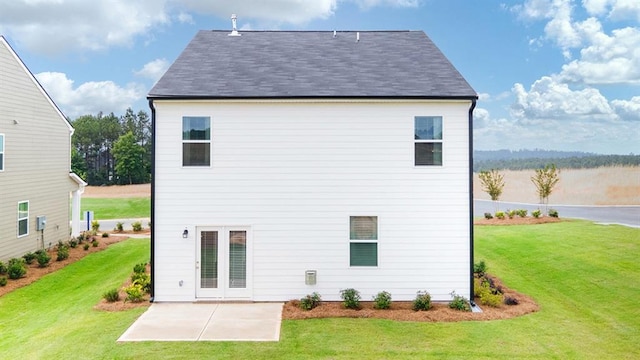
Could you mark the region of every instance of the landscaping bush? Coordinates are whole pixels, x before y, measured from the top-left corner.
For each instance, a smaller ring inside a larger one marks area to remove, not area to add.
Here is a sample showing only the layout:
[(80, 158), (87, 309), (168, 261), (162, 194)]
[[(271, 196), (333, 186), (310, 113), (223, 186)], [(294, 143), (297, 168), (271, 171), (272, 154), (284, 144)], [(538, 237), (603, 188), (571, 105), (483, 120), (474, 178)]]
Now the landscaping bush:
[(484, 260), (482, 260), (478, 263), (474, 263), (473, 269), (474, 273), (477, 277), (481, 277), (484, 276), (487, 270), (487, 266)]
[(90, 246), (88, 243), (86, 243), (83, 245), (83, 248), (85, 251), (89, 251), (88, 250)]
[(134, 273), (145, 273), (146, 271), (146, 263), (138, 263), (140, 264), (136, 264), (133, 269)]
[(452, 309), (463, 311), (470, 311), (471, 309), (470, 305), (468, 300), (462, 296), (455, 293), (455, 291), (453, 291), (449, 294), (452, 296), (453, 300), (449, 303), (448, 307)]
[(517, 210), (516, 211), (517, 215), (521, 217), (522, 218), (526, 217), (528, 213), (528, 210), (524, 209), (519, 209)]
[(95, 232), (99, 231), (100, 225), (98, 220), (92, 220), (91, 223), (91, 227), (93, 232)]
[(92, 242), (92, 246), (94, 247), (98, 247), (99, 246), (99, 242), (98, 241), (94, 239)]
[(498, 290), (493, 287), (491, 283), (487, 278), (482, 278), (484, 279), (480, 279), (480, 284), (477, 290), (474, 286), (474, 293), (476, 293), (480, 300), (480, 304), (487, 305), (493, 307), (499, 307), (503, 300), (503, 294)]
[(76, 248), (79, 243), (75, 238), (73, 238), (69, 240), (69, 247), (72, 248)]
[(321, 300), (321, 296), (316, 292), (311, 293), (313, 294), (309, 294), (304, 297), (300, 299), (299, 307), (302, 309), (307, 311), (312, 309), (320, 305)]
[(36, 258), (36, 254), (32, 252), (29, 252), (24, 255), (23, 254), (23, 259), (24, 259), (26, 264), (32, 264), (33, 262)]
[(144, 293), (142, 286), (134, 283), (129, 286), (123, 288), (123, 289), (127, 295), (126, 299), (125, 297), (125, 303), (126, 301), (135, 302), (139, 302), (143, 301)]
[(558, 218), (559, 216), (558, 211), (554, 209), (549, 209), (548, 214), (551, 217)]
[(542, 214), (540, 210), (538, 210), (540, 209), (536, 210), (532, 212), (532, 216), (535, 218), (539, 218), (541, 215)]
[(518, 305), (519, 303), (519, 301), (515, 298), (508, 296), (507, 295), (504, 299), (504, 303), (507, 305), (513, 306), (514, 305)]
[(115, 288), (110, 290), (109, 290), (103, 294), (103, 298), (108, 302), (115, 302), (120, 300), (120, 296), (117, 288)]
[(3, 275), (7, 273), (7, 267), (1, 260), (0, 262), (0, 275)]
[(109, 234), (105, 232), (100, 235), (104, 238), (105, 238), (109, 237)]
[(344, 307), (350, 309), (360, 309), (360, 301), (361, 297), (360, 292), (352, 288), (341, 290), (340, 292)]
[(142, 226), (141, 222), (137, 221), (132, 223), (132, 228), (134, 232), (138, 232), (142, 230)]
[(151, 289), (151, 282), (150, 275), (149, 275), (145, 273), (134, 273), (131, 277), (132, 284), (135, 284), (140, 286), (145, 293), (150, 293)]
[(3, 276), (1, 277), (0, 278), (0, 287), (2, 287), (6, 286), (7, 282), (7, 278)]
[(25, 265), (24, 259), (20, 258), (13, 258), (9, 260), (7, 268), (7, 274), (10, 279), (17, 279), (21, 278), (25, 276), (27, 271)]
[(43, 268), (48, 266), (51, 259), (49, 255), (46, 250), (41, 249), (36, 252), (36, 259), (38, 263), (39, 267)]
[(495, 213), (495, 217), (501, 220), (503, 220), (505, 217), (505, 213), (502, 211), (498, 211)]
[(67, 246), (59, 246), (57, 250), (57, 254), (56, 261), (61, 261), (66, 260), (69, 256), (69, 250)]
[(377, 294), (377, 295), (373, 297), (374, 304), (374, 308), (377, 309), (389, 309), (391, 305), (392, 302), (390, 293), (386, 291), (382, 291)]
[(507, 212), (506, 212), (510, 220), (511, 219), (512, 219), (517, 215), (517, 211), (515, 210), (507, 210)]
[(485, 219), (492, 219), (493, 217), (493, 215), (491, 213), (487, 212), (485, 212), (484, 215)]
[(116, 226), (114, 230), (118, 232), (123, 232), (124, 230), (123, 231), (123, 226), (124, 224), (122, 222), (118, 222), (117, 221)]
[(413, 302), (413, 306), (412, 307), (414, 311), (425, 311), (431, 308), (431, 297), (428, 291), (418, 291), (416, 297)]

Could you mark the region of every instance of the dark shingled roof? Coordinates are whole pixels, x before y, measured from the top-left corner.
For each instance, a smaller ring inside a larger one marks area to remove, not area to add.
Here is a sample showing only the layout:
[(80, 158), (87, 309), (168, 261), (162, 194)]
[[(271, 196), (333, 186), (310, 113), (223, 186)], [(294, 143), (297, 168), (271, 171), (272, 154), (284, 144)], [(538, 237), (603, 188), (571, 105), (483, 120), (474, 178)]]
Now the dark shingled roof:
[(334, 39), (332, 31), (242, 31), (240, 36), (229, 36), (229, 31), (199, 31), (182, 53), (149, 93), (148, 98), (360, 98), (452, 98), (475, 99), (477, 94), (423, 31), (360, 31), (360, 41), (356, 43), (356, 32), (338, 32)]

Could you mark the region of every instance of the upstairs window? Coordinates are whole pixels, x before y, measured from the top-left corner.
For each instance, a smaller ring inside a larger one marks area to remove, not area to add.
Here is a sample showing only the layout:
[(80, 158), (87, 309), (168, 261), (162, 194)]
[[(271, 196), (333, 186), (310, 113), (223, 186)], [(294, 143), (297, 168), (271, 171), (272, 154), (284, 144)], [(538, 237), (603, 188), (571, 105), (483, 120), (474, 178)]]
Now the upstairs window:
[(377, 216), (350, 216), (350, 266), (354, 267), (361, 266), (378, 266), (378, 256), (377, 247), (378, 233)]
[(18, 203), (18, 237), (25, 236), (29, 234), (29, 204), (28, 200), (23, 202)]
[(4, 134), (0, 134), (0, 171), (3, 171), (4, 169)]
[(430, 165), (441, 166), (443, 161), (443, 153), (442, 149), (443, 141), (443, 122), (441, 116), (416, 116), (414, 123), (414, 135), (415, 147), (414, 160), (416, 166)]
[(210, 166), (211, 138), (210, 117), (183, 117), (182, 125), (183, 166)]

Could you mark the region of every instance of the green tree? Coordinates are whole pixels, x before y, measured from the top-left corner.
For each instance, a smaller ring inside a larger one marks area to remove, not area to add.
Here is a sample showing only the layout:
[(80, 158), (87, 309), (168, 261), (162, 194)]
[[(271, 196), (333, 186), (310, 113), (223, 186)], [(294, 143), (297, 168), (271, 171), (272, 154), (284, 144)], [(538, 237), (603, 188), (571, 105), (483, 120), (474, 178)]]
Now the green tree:
[(83, 157), (74, 146), (71, 150), (71, 169), (74, 173), (80, 177), (85, 180), (87, 179), (87, 167)]
[(548, 200), (555, 186), (559, 180), (559, 169), (557, 169), (555, 164), (547, 164), (544, 168), (535, 170), (535, 175), (531, 177), (531, 181), (533, 182), (536, 187), (540, 203), (545, 205), (545, 213), (549, 214), (548, 213)]
[(492, 171), (482, 171), (479, 173), (479, 177), (481, 184), (482, 190), (488, 193), (495, 205), (496, 212), (498, 209), (498, 201), (502, 193), (505, 184), (504, 181), (504, 176), (495, 169), (490, 170)]
[(136, 143), (134, 134), (130, 131), (122, 136), (114, 143), (113, 152), (115, 160), (115, 170), (118, 177), (125, 180), (130, 184), (143, 182), (145, 177), (145, 173), (142, 162), (143, 162), (144, 149), (140, 145)]

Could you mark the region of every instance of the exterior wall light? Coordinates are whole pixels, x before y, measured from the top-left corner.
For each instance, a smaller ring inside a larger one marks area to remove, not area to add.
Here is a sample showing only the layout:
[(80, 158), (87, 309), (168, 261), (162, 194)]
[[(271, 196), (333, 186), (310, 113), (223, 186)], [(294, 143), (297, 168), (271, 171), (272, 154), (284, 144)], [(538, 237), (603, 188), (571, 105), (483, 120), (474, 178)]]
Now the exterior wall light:
[(182, 236), (184, 239), (188, 238), (188, 235), (189, 233), (187, 229), (185, 229), (182, 234)]

